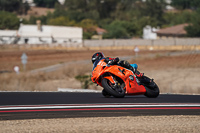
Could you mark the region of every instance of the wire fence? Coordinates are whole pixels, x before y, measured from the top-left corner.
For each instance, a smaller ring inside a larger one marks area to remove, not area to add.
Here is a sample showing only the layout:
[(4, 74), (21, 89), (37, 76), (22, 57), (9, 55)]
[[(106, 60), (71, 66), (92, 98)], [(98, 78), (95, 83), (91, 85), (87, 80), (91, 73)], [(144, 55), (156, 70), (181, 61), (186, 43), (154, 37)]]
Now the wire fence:
[(112, 46), (131, 46), (135, 45), (142, 46), (160, 46), (160, 45), (164, 46), (168, 46), (185, 45), (200, 45), (200, 38), (171, 38), (167, 39), (158, 39), (154, 40), (136, 39), (113, 39), (95, 40), (84, 40), (83, 42), (83, 46), (88, 47), (95, 47)]

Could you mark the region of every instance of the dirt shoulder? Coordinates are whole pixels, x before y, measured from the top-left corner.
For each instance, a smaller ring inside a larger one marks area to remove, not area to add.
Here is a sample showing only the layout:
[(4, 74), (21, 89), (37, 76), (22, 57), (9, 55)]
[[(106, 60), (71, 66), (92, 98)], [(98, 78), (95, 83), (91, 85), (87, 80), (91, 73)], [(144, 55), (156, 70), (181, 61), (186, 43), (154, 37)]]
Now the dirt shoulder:
[(57, 132), (78, 133), (82, 132), (85, 133), (92, 133), (90, 132), (99, 133), (124, 133), (122, 132), (129, 133), (144, 132), (159, 133), (161, 132), (164, 133), (174, 132), (172, 133), (181, 132), (187, 132), (198, 133), (200, 129), (200, 116), (185, 116), (179, 115), (181, 116), (137, 116), (115, 117), (103, 117), (81, 118), (74, 118), (52, 119), (40, 119), (22, 120), (0, 121), (1, 132), (6, 133), (26, 133), (24, 132), (37, 133)]

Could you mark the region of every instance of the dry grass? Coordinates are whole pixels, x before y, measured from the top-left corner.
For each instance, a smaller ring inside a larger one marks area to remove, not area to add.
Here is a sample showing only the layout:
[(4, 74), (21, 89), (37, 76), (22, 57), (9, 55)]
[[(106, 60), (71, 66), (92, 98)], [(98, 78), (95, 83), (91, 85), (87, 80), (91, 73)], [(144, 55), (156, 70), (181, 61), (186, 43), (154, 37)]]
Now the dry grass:
[[(18, 74), (18, 75), (14, 73), (9, 73), (1, 74), (0, 77), (1, 84), (0, 89), (2, 91), (57, 91), (57, 88), (81, 88), (81, 83), (77, 80), (74, 77), (78, 75), (90, 75), (92, 66), (87, 64), (83, 65), (77, 65), (67, 66), (60, 69), (56, 71), (47, 73), (39, 73), (31, 74), (27, 72)], [(164, 71), (162, 70), (164, 69), (158, 70), (160, 69), (154, 70), (143, 70), (144, 74), (148, 76), (154, 78), (156, 82), (159, 86), (161, 91), (161, 93), (181, 93), (196, 94), (200, 94), (200, 84), (198, 80), (200, 75), (199, 74), (200, 68), (181, 68), (177, 69), (169, 68)], [(96, 89), (100, 90), (103, 88), (99, 87), (98, 87), (94, 84), (89, 86), (89, 89)]]
[[(200, 54), (192, 53), (188, 55), (176, 56), (161, 56), (160, 54), (168, 51), (141, 51), (139, 59), (134, 59), (130, 60), (130, 63), (137, 63), (139, 66), (139, 70), (144, 73), (148, 76), (154, 78), (156, 83), (158, 84), (162, 93), (193, 93), (200, 94), (200, 83), (198, 80), (200, 77), (199, 73), (200, 71)], [(53, 72), (43, 73), (38, 73), (32, 74), (28, 71), (26, 72), (22, 72), (18, 75), (13, 72), (0, 74), (0, 80), (1, 84), (0, 89), (2, 91), (57, 91), (57, 88), (81, 88), (81, 83), (74, 78), (79, 75), (90, 75), (92, 70), (92, 64), (85, 64), (65, 65), (60, 69)], [(30, 70), (41, 67), (60, 63), (65, 62), (90, 59), (90, 56), (96, 51), (66, 51), (62, 50), (48, 51), (27, 51), (28, 57), (29, 55), (29, 60), (27, 69)], [(22, 51), (15, 50), (0, 51), (0, 70), (11, 70), (14, 63), (20, 63), (20, 58)], [(117, 51), (110, 51), (103, 51), (106, 56), (116, 57), (116, 56), (120, 57), (125, 55), (134, 57), (134, 53), (129, 50)], [(90, 85), (88, 89), (103, 89), (95, 85)], [(149, 52), (151, 54), (155, 52), (158, 55), (154, 57), (148, 57)]]
[(87, 74), (89, 75), (91, 71), (91, 65), (83, 65), (79, 66), (75, 65), (70, 65), (72, 66), (67, 66), (56, 71), (51, 72), (47, 73), (41, 72), (32, 74), (28, 72), (20, 73), (21, 74), (9, 73), (5, 73), (0, 75), (0, 79), (1, 83), (0, 90), (3, 91), (57, 91), (57, 88), (81, 88), (81, 83), (77, 80), (74, 77), (78, 75), (83, 75)]

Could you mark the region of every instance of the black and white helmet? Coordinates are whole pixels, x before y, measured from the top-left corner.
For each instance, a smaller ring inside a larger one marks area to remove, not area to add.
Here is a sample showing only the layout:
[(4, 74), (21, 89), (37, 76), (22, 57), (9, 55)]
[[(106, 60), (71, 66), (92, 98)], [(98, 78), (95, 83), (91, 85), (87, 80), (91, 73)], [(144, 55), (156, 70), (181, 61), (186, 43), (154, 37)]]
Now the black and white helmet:
[(102, 52), (99, 52), (95, 53), (92, 57), (92, 63), (93, 63), (97, 60), (99, 60), (103, 58), (104, 58), (104, 54)]

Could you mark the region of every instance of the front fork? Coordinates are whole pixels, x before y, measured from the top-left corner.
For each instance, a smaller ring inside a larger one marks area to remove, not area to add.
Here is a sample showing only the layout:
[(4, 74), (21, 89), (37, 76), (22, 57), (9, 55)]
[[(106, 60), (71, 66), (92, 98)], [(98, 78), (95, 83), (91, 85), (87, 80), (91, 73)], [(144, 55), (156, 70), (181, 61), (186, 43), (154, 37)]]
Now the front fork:
[(117, 85), (117, 83), (114, 78), (111, 74), (108, 75), (104, 77), (104, 78), (108, 79), (111, 83), (115, 85), (116, 83)]
[(114, 90), (118, 90), (118, 91), (125, 88), (118, 87), (121, 85), (120, 84), (115, 78), (116, 77), (113, 77), (110, 73), (109, 75), (104, 77), (104, 78), (108, 79), (111, 83), (111, 85)]

